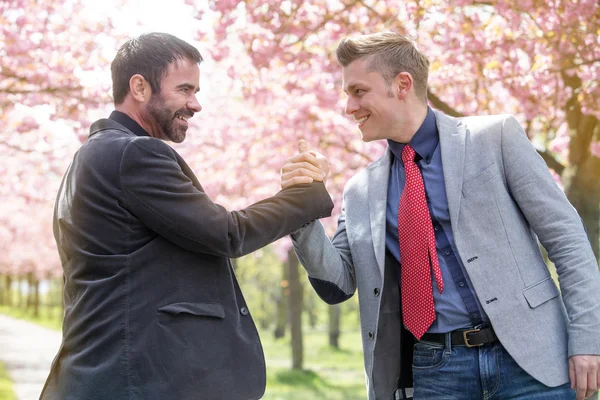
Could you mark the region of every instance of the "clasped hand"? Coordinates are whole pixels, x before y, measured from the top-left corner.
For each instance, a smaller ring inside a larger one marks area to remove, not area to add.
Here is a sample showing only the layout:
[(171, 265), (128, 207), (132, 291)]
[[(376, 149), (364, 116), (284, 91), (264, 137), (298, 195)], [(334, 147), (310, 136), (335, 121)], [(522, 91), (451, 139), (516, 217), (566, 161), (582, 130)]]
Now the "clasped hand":
[(314, 151), (309, 151), (309, 145), (305, 140), (301, 139), (298, 144), (298, 149), (299, 153), (288, 159), (281, 170), (281, 188), (284, 189), (291, 186), (304, 183), (311, 183), (314, 181), (321, 181), (325, 182), (329, 173), (329, 165), (327, 159), (319, 153)]

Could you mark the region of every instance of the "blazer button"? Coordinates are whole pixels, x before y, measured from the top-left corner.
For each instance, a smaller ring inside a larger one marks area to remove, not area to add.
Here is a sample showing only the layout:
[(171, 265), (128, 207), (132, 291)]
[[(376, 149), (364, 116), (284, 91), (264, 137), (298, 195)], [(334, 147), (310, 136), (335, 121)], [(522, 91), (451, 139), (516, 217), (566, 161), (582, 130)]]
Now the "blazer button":
[(374, 293), (375, 297), (379, 296), (380, 293), (379, 288), (374, 288)]
[(369, 331), (368, 334), (369, 339), (372, 340), (374, 339), (374, 333), (371, 331)]
[(247, 314), (249, 313), (247, 308), (245, 307), (241, 307), (240, 309), (240, 313), (245, 316), (245, 315), (249, 315)]

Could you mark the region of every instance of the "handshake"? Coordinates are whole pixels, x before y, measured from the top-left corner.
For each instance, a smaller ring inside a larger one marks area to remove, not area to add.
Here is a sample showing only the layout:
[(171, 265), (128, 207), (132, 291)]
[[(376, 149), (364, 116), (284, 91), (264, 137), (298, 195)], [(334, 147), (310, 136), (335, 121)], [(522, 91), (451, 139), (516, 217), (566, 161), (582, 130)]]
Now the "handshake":
[(281, 188), (283, 189), (297, 184), (310, 183), (314, 181), (321, 181), (325, 182), (329, 173), (329, 165), (327, 159), (319, 153), (314, 151), (310, 151), (308, 143), (302, 139), (298, 142), (298, 154), (288, 159), (281, 170)]

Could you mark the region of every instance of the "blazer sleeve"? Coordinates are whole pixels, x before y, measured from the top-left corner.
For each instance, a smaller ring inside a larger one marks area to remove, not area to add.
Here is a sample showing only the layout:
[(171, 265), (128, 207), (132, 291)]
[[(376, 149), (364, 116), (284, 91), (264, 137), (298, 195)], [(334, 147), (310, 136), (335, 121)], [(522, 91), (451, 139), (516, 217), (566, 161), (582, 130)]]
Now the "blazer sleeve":
[(561, 292), (568, 315), (569, 355), (586, 354), (600, 354), (600, 273), (588, 238), (578, 214), (563, 192), (554, 181), (543, 159), (537, 154), (517, 120), (512, 116), (504, 120), (502, 131), (502, 154), (506, 181), (510, 191), (533, 230), (548, 253), (550, 259), (556, 266)]
[(309, 275), (309, 281), (321, 299), (330, 304), (336, 304), (351, 298), (356, 289), (355, 273), (345, 223), (345, 207), (343, 204), (341, 215), (338, 220), (338, 226), (332, 241), (328, 238), (320, 222), (313, 223), (291, 235), (292, 242), (297, 256)]
[(331, 215), (333, 204), (322, 182), (295, 186), (281, 191), (274, 196), (258, 202), (242, 210), (230, 212), (210, 199), (205, 192), (195, 186), (189, 177), (184, 174), (172, 149), (160, 140), (149, 138), (136, 138), (127, 145), (123, 153), (120, 168), (122, 198), (127, 208), (147, 226), (168, 240), (188, 250), (233, 258), (248, 254), (294, 231), (316, 219)]

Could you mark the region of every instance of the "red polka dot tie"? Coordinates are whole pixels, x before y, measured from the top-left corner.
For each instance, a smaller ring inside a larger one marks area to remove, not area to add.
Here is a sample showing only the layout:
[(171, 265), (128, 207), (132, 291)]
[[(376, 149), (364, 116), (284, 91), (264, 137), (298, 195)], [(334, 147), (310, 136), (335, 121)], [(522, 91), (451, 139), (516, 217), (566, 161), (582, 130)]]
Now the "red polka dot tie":
[(400, 199), (398, 214), (398, 229), (401, 258), (401, 288), (403, 320), (406, 328), (419, 340), (435, 320), (435, 315), (431, 271), (433, 271), (439, 292), (443, 291), (443, 280), (437, 257), (435, 236), (429, 211), (426, 200), (423, 180), (419, 169), (415, 161), (415, 150), (406, 144), (402, 152), (402, 159), (404, 163), (406, 178), (406, 183)]

